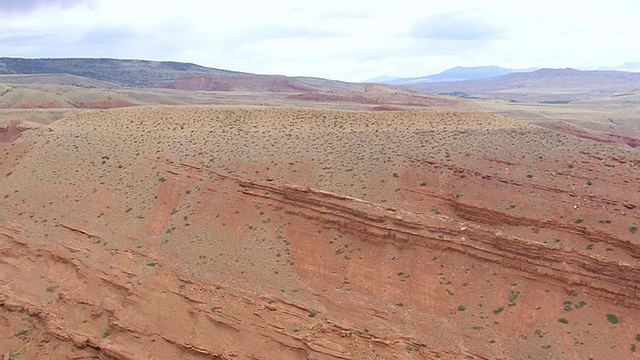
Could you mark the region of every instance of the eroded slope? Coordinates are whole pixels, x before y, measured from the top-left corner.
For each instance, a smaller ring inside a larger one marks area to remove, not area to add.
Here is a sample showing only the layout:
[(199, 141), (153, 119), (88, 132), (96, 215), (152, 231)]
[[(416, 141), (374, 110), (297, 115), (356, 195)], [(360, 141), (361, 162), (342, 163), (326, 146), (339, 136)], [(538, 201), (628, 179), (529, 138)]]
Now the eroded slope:
[[(109, 358), (470, 358), (474, 359), (632, 357), (638, 322), (639, 246), (638, 221), (638, 153), (581, 140), (490, 114), (445, 112), (355, 112), (279, 107), (149, 107), (83, 113), (26, 133), (13, 143), (3, 145), (1, 162), (0, 295), (7, 326), (18, 329), (20, 310), (32, 317), (33, 331), (0, 339), (3, 348), (38, 358), (69, 356), (74, 349)], [(607, 313), (617, 316), (617, 325), (607, 320)]]

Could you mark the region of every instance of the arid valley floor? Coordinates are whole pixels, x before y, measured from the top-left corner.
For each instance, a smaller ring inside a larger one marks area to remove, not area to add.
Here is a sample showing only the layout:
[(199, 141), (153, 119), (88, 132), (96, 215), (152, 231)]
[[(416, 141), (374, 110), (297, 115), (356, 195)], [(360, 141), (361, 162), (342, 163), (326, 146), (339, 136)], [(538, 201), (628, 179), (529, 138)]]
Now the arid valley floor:
[(580, 124), (600, 122), (587, 108), (540, 105), (535, 111), (548, 111), (545, 118), (529, 112), (518, 120), (495, 113), (520, 114), (523, 106), (435, 97), (422, 107), (356, 102), (348, 106), (298, 103), (271, 99), (270, 105), (228, 103), (232, 105), (149, 105), (109, 109), (3, 109), (0, 155), (0, 353), (11, 359), (638, 359), (640, 342), (640, 152), (626, 138), (635, 139), (637, 119), (623, 131), (587, 136), (549, 125), (548, 119), (564, 111)]

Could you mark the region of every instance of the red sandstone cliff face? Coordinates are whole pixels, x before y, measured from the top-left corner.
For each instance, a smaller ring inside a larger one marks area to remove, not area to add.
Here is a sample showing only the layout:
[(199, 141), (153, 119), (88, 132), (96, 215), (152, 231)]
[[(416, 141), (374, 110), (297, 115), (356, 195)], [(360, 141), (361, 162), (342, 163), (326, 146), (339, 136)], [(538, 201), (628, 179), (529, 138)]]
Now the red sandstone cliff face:
[[(29, 358), (89, 357), (134, 359), (157, 358), (281, 359), (426, 358), (477, 359), (631, 357), (638, 322), (639, 241), (632, 229), (638, 221), (637, 155), (561, 138), (578, 149), (565, 159), (549, 153), (504, 156), (489, 149), (468, 152), (470, 137), (487, 141), (485, 126), (494, 122), (511, 136), (521, 137), (520, 144), (544, 131), (487, 115), (428, 113), (388, 114), (244, 108), (147, 108), (83, 114), (30, 133), (3, 147), (0, 222), (0, 307), (7, 336), (0, 339), (4, 353)], [(441, 139), (429, 146), (418, 134), (438, 128)], [(318, 136), (336, 129), (321, 122), (336, 121), (346, 135)], [(450, 151), (433, 157), (420, 152), (427, 146)], [(440, 122), (443, 118), (465, 129), (464, 137)], [(607, 314), (617, 315), (618, 325), (607, 320)]]

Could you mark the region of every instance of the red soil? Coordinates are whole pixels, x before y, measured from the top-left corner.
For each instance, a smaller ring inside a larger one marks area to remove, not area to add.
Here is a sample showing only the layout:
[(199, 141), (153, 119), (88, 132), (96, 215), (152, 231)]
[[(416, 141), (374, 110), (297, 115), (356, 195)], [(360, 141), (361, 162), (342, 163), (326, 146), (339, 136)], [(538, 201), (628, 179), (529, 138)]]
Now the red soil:
[[(185, 108), (162, 107), (112, 110), (78, 115), (22, 136), (17, 143), (2, 145), (0, 228), (0, 305), (10, 335), (0, 338), (0, 347), (33, 358), (93, 356), (104, 358), (332, 359), (443, 358), (447, 359), (638, 358), (631, 349), (640, 323), (640, 234), (630, 230), (639, 223), (639, 154), (569, 137), (490, 114), (443, 112), (354, 112), (284, 108), (211, 107)], [(608, 322), (606, 314), (615, 314), (620, 323)]]
[(0, 128), (0, 143), (10, 143), (17, 139), (21, 134), (26, 130), (20, 127), (21, 121), (19, 120), (12, 120), (6, 127)]

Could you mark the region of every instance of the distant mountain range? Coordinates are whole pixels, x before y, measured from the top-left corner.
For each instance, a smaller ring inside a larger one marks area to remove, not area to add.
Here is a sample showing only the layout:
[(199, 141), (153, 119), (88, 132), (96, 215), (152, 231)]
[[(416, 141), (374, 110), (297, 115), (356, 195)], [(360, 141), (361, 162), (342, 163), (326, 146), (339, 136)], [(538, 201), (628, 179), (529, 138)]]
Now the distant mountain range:
[(537, 70), (536, 68), (518, 69), (512, 69), (495, 66), (463, 67), (458, 66), (436, 74), (419, 77), (407, 78), (383, 76), (367, 80), (365, 82), (390, 84), (391, 85), (408, 85), (412, 84), (449, 81), (458, 81), (482, 79), (487, 78), (504, 75), (517, 72), (529, 72)]
[(617, 71), (583, 71), (570, 68), (564, 69), (541, 69), (531, 72), (511, 73), (504, 75), (482, 79), (442, 82), (423, 82), (405, 85), (409, 87), (443, 95), (449, 95), (467, 98), (498, 99), (515, 101), (563, 103), (596, 97), (604, 97), (640, 89), (640, 73)]
[[(422, 83), (441, 82), (449, 82), (484, 79), (515, 73), (525, 73), (540, 70), (537, 68), (513, 69), (496, 66), (463, 67), (458, 66), (446, 70), (440, 73), (418, 77), (405, 78), (396, 76), (381, 76), (363, 81), (369, 83), (378, 83), (394, 85), (409, 85)], [(611, 71), (640, 72), (640, 62), (626, 62), (621, 65), (616, 67), (602, 67), (595, 69), (598, 71)], [(583, 70), (587, 72), (592, 70)]]

